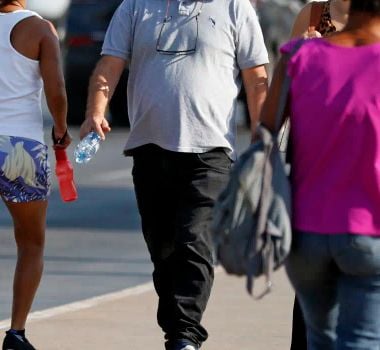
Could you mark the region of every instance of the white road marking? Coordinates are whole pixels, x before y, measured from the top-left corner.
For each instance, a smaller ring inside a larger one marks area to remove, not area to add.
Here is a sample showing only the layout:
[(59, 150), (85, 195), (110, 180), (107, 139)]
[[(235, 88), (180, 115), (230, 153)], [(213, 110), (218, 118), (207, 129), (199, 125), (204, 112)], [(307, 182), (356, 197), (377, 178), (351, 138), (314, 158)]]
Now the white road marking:
[[(130, 296), (143, 294), (154, 290), (153, 283), (149, 282), (138, 286), (125, 289), (117, 292), (109, 293), (99, 296), (67, 304), (60, 306), (47, 309), (30, 313), (28, 317), (28, 322), (47, 319), (64, 314), (69, 312), (73, 312), (82, 310), (92, 308), (105, 303), (118, 300)], [(6, 329), (10, 327), (11, 319), (7, 319), (0, 322), (0, 329)]]

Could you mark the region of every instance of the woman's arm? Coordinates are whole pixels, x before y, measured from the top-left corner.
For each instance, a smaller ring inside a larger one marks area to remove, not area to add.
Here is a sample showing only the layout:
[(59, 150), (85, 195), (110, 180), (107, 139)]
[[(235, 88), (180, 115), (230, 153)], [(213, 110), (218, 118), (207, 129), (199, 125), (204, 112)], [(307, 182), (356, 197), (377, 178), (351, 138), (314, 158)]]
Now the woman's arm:
[(303, 7), (303, 8), (298, 15), (295, 20), (291, 34), (291, 38), (306, 38), (321, 37), (320, 33), (314, 30), (310, 31), (309, 29), (310, 25), (311, 11), (312, 7), (312, 3), (310, 3)]
[(40, 28), (41, 32), (40, 51), (40, 58), (39, 56), (41, 74), (44, 84), (44, 89), (49, 110), (52, 115), (54, 122), (54, 138), (63, 140), (59, 147), (65, 148), (70, 144), (71, 140), (70, 135), (65, 136), (67, 129), (67, 101), (64, 78), (61, 61), (61, 56), (58, 37), (57, 33), (53, 25), (49, 22), (45, 20), (41, 20)]
[[(287, 57), (283, 56), (280, 60), (276, 66), (270, 86), (268, 94), (266, 99), (261, 113), (260, 118), (261, 123), (273, 133), (279, 130), (279, 125), (276, 131), (276, 116), (281, 96), (281, 92), (286, 72), (287, 62)], [(288, 108), (289, 103), (287, 103), (287, 107), (281, 121), (280, 125), (282, 125), (288, 115)]]

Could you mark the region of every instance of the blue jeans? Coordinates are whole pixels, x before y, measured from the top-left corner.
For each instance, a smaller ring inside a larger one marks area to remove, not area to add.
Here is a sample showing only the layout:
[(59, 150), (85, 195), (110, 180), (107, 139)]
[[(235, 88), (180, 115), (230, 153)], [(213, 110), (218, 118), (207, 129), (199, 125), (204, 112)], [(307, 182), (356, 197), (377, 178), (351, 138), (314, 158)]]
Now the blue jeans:
[(374, 237), (351, 234), (332, 235), (295, 232), (291, 254), (287, 260), (286, 265), (287, 272), (299, 299), (307, 327), (307, 334), (308, 350), (340, 350), (344, 349), (367, 350), (380, 350), (380, 237)]
[(137, 201), (142, 222), (142, 231), (148, 247), (154, 267), (153, 280), (159, 299), (157, 318), (167, 340), (166, 350), (176, 349), (176, 340), (185, 339), (198, 346), (207, 339), (207, 331), (200, 323), (209, 298), (213, 280), (212, 242), (209, 232), (209, 226), (212, 216), (212, 211), (216, 198), (227, 183), (232, 162), (224, 150), (217, 148), (205, 153), (183, 153), (164, 150), (154, 145), (146, 145), (133, 150), (134, 163), (133, 176)]

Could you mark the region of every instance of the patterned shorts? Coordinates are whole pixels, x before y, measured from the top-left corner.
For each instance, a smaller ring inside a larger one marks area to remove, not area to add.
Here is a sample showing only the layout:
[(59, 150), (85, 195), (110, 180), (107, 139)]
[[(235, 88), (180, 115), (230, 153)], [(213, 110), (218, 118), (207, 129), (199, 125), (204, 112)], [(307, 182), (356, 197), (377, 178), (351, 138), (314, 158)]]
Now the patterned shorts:
[(27, 202), (39, 200), (46, 200), (50, 192), (50, 168), (47, 155), (47, 146), (37, 141), (20, 137), (4, 136), (0, 136), (0, 195), (6, 201), (17, 203)]

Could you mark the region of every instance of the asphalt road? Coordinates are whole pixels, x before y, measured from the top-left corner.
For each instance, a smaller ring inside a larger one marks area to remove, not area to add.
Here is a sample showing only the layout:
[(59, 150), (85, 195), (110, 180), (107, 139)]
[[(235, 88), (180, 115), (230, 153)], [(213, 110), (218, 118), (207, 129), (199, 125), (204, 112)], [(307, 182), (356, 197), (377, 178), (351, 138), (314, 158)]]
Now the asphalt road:
[[(85, 165), (76, 165), (73, 161), (79, 197), (78, 201), (71, 203), (63, 203), (59, 197), (55, 177), (53, 175), (53, 190), (49, 204), (44, 276), (32, 309), (39, 310), (72, 302), (138, 285), (150, 281), (152, 268), (141, 233), (139, 216), (137, 211), (131, 176), (132, 161), (121, 154), (128, 130), (112, 130), (106, 141), (102, 143), (100, 149), (92, 161)], [(12, 232), (11, 221), (4, 205), (0, 203), (0, 320), (10, 317), (13, 272), (15, 264), (15, 245)], [(240, 149), (247, 145), (248, 135), (246, 131), (240, 133), (239, 141)], [(76, 145), (78, 138), (78, 130), (72, 130)], [(74, 145), (67, 150), (72, 159)], [(54, 157), (50, 157), (52, 168), (54, 168)]]

